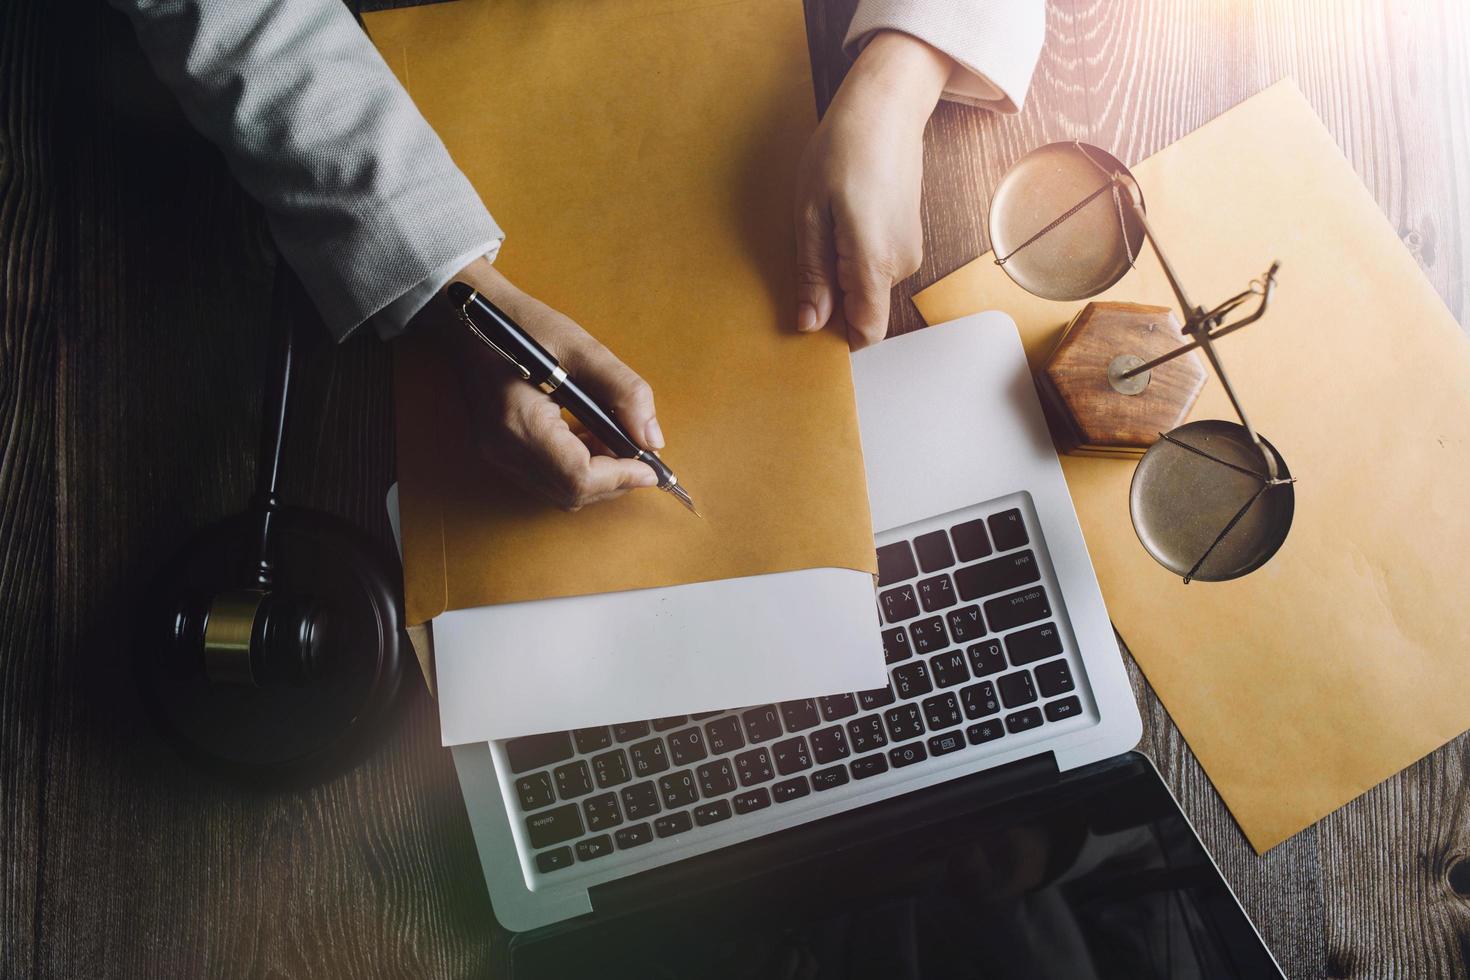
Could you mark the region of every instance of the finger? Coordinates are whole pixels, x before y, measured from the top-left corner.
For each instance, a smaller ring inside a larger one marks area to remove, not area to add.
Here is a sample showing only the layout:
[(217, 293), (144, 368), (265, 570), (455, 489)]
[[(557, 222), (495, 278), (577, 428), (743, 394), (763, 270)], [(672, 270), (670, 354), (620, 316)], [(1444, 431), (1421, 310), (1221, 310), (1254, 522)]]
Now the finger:
[(835, 248), (831, 213), (826, 207), (813, 203), (799, 207), (796, 221), (797, 243), (797, 327), (800, 332), (811, 332), (821, 329), (830, 319), (834, 308), (835, 282)]
[(843, 310), (848, 323), (850, 349), (855, 350), (878, 343), (886, 336), (888, 328), (890, 295), (893, 280), (878, 264), (855, 259), (850, 267), (846, 267), (846, 260), (840, 260), (843, 286)]
[(530, 461), (535, 487), (564, 509), (575, 511), (586, 505), (620, 495), (630, 489), (657, 485), (657, 477), (652, 468), (641, 462), (592, 454), (561, 417), (559, 408), (541, 393), (525, 387), (525, 392), (510, 409), (520, 417), (506, 429), (521, 445)]
[(568, 348), (563, 359), (565, 368), (592, 397), (608, 408), (631, 437), (643, 448), (657, 451), (664, 447), (665, 439), (656, 415), (652, 388), (640, 376), (594, 339), (589, 336)]

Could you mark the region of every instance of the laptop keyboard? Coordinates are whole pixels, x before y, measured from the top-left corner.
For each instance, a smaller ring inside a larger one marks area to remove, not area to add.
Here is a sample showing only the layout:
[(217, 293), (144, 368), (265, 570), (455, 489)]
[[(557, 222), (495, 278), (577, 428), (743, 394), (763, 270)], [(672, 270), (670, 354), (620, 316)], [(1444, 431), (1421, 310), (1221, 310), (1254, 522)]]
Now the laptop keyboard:
[(857, 786), (889, 789), (877, 796), (895, 795), (918, 774), (964, 762), (971, 772), (1031, 733), (1087, 716), (1079, 660), (1053, 608), (1055, 586), (1038, 556), (1045, 548), (1024, 494), (992, 504), (913, 526), (925, 531), (879, 544), (877, 595), (889, 685), (875, 689), (758, 706), (536, 735), (499, 742), (523, 833), (518, 834), (534, 875), (564, 877), (569, 869), (661, 844), (686, 843), (692, 835), (720, 836), (731, 827), (769, 822), (771, 814), (813, 808), (815, 800), (851, 794)]

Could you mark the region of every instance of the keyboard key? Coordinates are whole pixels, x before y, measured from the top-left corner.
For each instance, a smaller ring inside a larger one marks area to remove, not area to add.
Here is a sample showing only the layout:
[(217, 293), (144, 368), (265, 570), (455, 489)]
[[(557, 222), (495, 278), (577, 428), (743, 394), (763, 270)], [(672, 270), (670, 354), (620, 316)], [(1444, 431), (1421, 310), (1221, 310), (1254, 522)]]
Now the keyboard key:
[(780, 708), (787, 732), (793, 733), (818, 725), (820, 720), (814, 699), (806, 699), (793, 701), (782, 702)]
[(771, 748), (771, 753), (775, 761), (777, 771), (782, 775), (787, 775), (807, 769), (812, 766), (812, 759), (805, 738), (797, 737), (773, 744)]
[(620, 793), (624, 812), (628, 820), (637, 820), (656, 814), (660, 809), (656, 787), (652, 781), (646, 781), (623, 789)]
[(1043, 696), (1049, 697), (1068, 692), (1074, 689), (1075, 685), (1068, 663), (1064, 660), (1056, 660), (1034, 668), (1034, 673), (1038, 688)]
[(585, 799), (582, 805), (587, 831), (593, 832), (622, 824), (622, 818), (615, 793), (607, 793)]
[(856, 700), (852, 694), (839, 694), (822, 697), (818, 699), (823, 718), (827, 721), (836, 721), (854, 714), (858, 711)]
[(860, 753), (883, 747), (888, 741), (880, 717), (876, 715), (869, 715), (849, 722), (847, 728), (852, 750)]
[(582, 836), (584, 832), (579, 809), (576, 804), (568, 804), (527, 817), (526, 824), (531, 848), (539, 849)]
[(737, 814), (745, 814), (769, 807), (771, 803), (770, 795), (764, 786), (738, 794), (733, 798), (734, 810)]
[(661, 802), (666, 809), (672, 809), (692, 804), (698, 800), (698, 791), (693, 774), (689, 769), (665, 775), (658, 780)]
[(775, 776), (767, 750), (762, 748), (748, 751), (735, 756), (736, 772), (742, 787), (750, 787), (771, 780)]
[(971, 744), (980, 744), (1000, 738), (1005, 734), (1004, 727), (1000, 719), (996, 718), (969, 726), (965, 730), (966, 737)]
[(528, 770), (543, 768), (569, 758), (574, 754), (571, 740), (566, 731), (511, 739), (505, 743), (505, 750), (512, 773), (520, 773)]
[(958, 601), (950, 576), (946, 574), (922, 580), (918, 584), (918, 592), (924, 611), (932, 612), (950, 607)]
[(608, 747), (611, 743), (611, 734), (608, 726), (597, 726), (599, 727), (577, 729), (572, 732), (578, 753), (591, 754)]
[(654, 731), (662, 732), (678, 727), (689, 721), (687, 716), (682, 715), (680, 716), (671, 716), (655, 719), (653, 720), (652, 724)]
[(929, 675), (927, 663), (922, 660), (896, 667), (893, 671), (894, 687), (900, 697), (908, 699), (927, 694), (933, 690), (933, 685)]
[(966, 746), (965, 738), (960, 731), (956, 730), (929, 737), (927, 743), (930, 754), (937, 757), (957, 751)]
[(705, 727), (707, 742), (712, 752), (719, 754), (725, 754), (744, 747), (745, 742), (741, 729), (740, 718), (733, 716), (727, 716), (714, 721), (708, 722)]
[(887, 622), (894, 623), (910, 619), (918, 614), (919, 608), (913, 587), (910, 584), (880, 593), (880, 602)]
[(969, 680), (970, 675), (966, 665), (965, 655), (960, 650), (953, 650), (929, 659), (930, 672), (936, 685), (941, 689), (954, 686)]
[(955, 643), (964, 643), (985, 635), (986, 631), (979, 606), (971, 604), (951, 611), (946, 614), (951, 634)]
[(1007, 663), (999, 641), (991, 640), (970, 646), (966, 651), (973, 674), (978, 677), (1000, 672), (1006, 669)]
[(959, 724), (962, 719), (959, 703), (954, 693), (948, 692), (937, 696), (925, 699), (922, 703), (925, 720), (930, 730), (936, 730)]
[(883, 586), (905, 581), (916, 576), (918, 572), (910, 545), (907, 541), (900, 541), (877, 548), (878, 578), (878, 586)]
[(809, 737), (813, 756), (817, 764), (824, 764), (847, 757), (850, 752), (842, 726), (833, 726), (812, 733)]
[(1012, 509), (989, 517), (987, 521), (996, 550), (1005, 551), (1027, 544), (1029, 539), (1021, 513), (1018, 509)]
[[(1040, 570), (1033, 553), (1029, 550), (1020, 553), (996, 558), (958, 569), (953, 575), (960, 598), (967, 601), (1013, 589), (1040, 580)], [(987, 619), (991, 624), (992, 629), (1000, 629), (989, 615), (987, 607)]]
[(705, 798), (720, 796), (733, 792), (737, 787), (733, 764), (728, 759), (719, 759), (698, 767), (697, 774), (701, 792)]
[(687, 832), (692, 829), (692, 821), (688, 812), (681, 811), (660, 817), (654, 821), (654, 832), (660, 839)]
[(907, 745), (895, 747), (888, 750), (888, 756), (894, 768), (900, 768), (923, 761), (928, 758), (927, 752), (923, 743), (915, 742)]
[(1039, 708), (1030, 708), (1014, 712), (1005, 716), (1006, 729), (1012, 734), (1033, 729), (1040, 726), (1043, 722), (1042, 713)]
[(522, 811), (529, 811), (553, 803), (556, 799), (550, 775), (545, 772), (539, 772), (517, 780), (515, 786)]
[(598, 787), (604, 789), (628, 781), (631, 777), (625, 752), (619, 748), (612, 751), (595, 756), (591, 759), (593, 774)]
[(976, 519), (951, 528), (951, 536), (958, 559), (962, 562), (968, 562), (983, 558), (992, 553), (992, 549), (984, 520)]
[(723, 711), (708, 711), (706, 712), (695, 712), (690, 715), (691, 720), (700, 721), (709, 718), (711, 718), (724, 713)]
[(987, 681), (961, 688), (960, 695), (966, 717), (971, 720), (995, 714), (999, 711), (1001, 706), (992, 682)]
[(695, 822), (700, 826), (706, 826), (729, 818), (732, 813), (729, 802), (724, 800), (716, 800), (697, 806), (693, 812)]
[(669, 754), (673, 764), (677, 766), (689, 765), (708, 757), (701, 730), (697, 727), (691, 727), (667, 736)]
[(994, 631), (1000, 632), (1038, 620), (1051, 617), (1052, 613), (1043, 587), (1035, 587), (988, 601), (984, 604), (985, 616)]
[(857, 759), (848, 765), (854, 779), (861, 780), (887, 772), (889, 768), (887, 760), (882, 753), (878, 753)]
[(882, 631), (885, 662), (891, 664), (907, 659), (912, 655), (912, 648), (906, 631), (902, 626)]
[(846, 784), (850, 780), (845, 766), (840, 764), (819, 770), (811, 774), (811, 781), (816, 791), (820, 792)]
[(561, 847), (551, 850), (536, 854), (536, 862), (538, 870), (542, 873), (548, 873), (573, 865), (573, 858), (571, 849), (567, 847)]
[(943, 649), (948, 645), (948, 637), (941, 617), (936, 616), (913, 622), (907, 629), (912, 640), (911, 647), (912, 651), (921, 654), (933, 653)]
[(1005, 637), (1005, 646), (1012, 665), (1021, 666), (1061, 654), (1063, 647), (1057, 627), (1052, 623), (1047, 623), (1014, 632)]
[(669, 769), (669, 761), (661, 739), (655, 738), (629, 746), (629, 751), (634, 773), (637, 777), (651, 776)]
[(921, 570), (925, 572), (934, 572), (948, 568), (955, 563), (948, 536), (943, 529), (921, 535), (914, 539), (913, 544)]
[(653, 839), (652, 829), (648, 823), (640, 823), (617, 830), (614, 835), (615, 843), (619, 849), (625, 850), (640, 846), (649, 842)]
[(617, 724), (612, 726), (613, 734), (616, 741), (622, 743), (645, 736), (650, 733), (648, 722), (644, 721)]
[(857, 697), (863, 710), (871, 710), (891, 704), (896, 700), (896, 696), (891, 685), (890, 686), (858, 692)]
[(572, 799), (591, 792), (593, 788), (589, 769), (584, 761), (579, 760), (572, 763), (557, 767), (553, 772), (559, 796), (563, 799)]
[(997, 681), (1003, 703), (1009, 708), (1031, 703), (1037, 699), (1037, 694), (1030, 672), (1022, 670), (1003, 676)]
[(605, 856), (613, 852), (613, 845), (611, 837), (605, 834), (600, 836), (579, 841), (575, 846), (578, 861), (588, 861)]
[(810, 786), (805, 776), (798, 776), (794, 778), (773, 784), (771, 788), (772, 795), (776, 803), (782, 803), (810, 795)]
[(748, 742), (753, 745), (779, 737), (782, 733), (779, 716), (774, 706), (766, 705), (743, 712), (742, 717)]
[(910, 703), (897, 705), (883, 714), (891, 741), (896, 742), (917, 737), (925, 733), (919, 706)]
[(1044, 710), (1047, 720), (1054, 722), (1075, 716), (1081, 713), (1081, 705), (1079, 700), (1075, 695), (1046, 703)]

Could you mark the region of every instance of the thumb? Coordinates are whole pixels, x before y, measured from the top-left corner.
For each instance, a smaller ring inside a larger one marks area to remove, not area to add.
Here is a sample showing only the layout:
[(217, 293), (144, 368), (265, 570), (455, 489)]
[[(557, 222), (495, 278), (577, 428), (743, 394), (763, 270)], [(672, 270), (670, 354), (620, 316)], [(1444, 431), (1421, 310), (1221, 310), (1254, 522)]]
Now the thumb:
[[(640, 376), (599, 343), (590, 338), (569, 355), (565, 367), (590, 394), (609, 409), (634, 441), (646, 449), (657, 451), (663, 448), (665, 441), (656, 416), (652, 389)], [(639, 462), (638, 467), (648, 468)]]
[(797, 329), (805, 333), (819, 330), (828, 322), (833, 312), (835, 287), (835, 247), (831, 214), (827, 208), (810, 202), (799, 210), (796, 223), (797, 241)]

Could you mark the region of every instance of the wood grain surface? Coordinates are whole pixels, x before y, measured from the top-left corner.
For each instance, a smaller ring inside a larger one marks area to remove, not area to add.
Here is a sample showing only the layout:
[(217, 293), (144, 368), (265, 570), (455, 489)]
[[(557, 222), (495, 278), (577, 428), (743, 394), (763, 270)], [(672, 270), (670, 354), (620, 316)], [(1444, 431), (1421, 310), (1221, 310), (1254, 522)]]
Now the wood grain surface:
[[(244, 506), (253, 472), (272, 260), (256, 211), (232, 184), (217, 154), (193, 135), (141, 59), (125, 21), (91, 0), (13, 0), (0, 6), (0, 252), (4, 273), (0, 330), (0, 975), (62, 977), (207, 976), (483, 976), (497, 936), (448, 754), (439, 748), (435, 708), (417, 683), (374, 755), (350, 772), (314, 788), (262, 793), (210, 780), (176, 758), (142, 722), (124, 663), (133, 602), (155, 568), (196, 529)], [(926, 257), (920, 272), (896, 291), (894, 330), (921, 326), (908, 296), (988, 248), (983, 225), (989, 190), (1011, 161), (1041, 142), (1077, 135), (1135, 162), (1284, 75), (1295, 77), (1455, 315), (1464, 323), (1470, 292), (1470, 16), (1461, 0), (1053, 0), (1046, 49), (1024, 112), (1007, 118), (944, 104), (930, 125), (926, 157)], [(1470, 969), (1470, 738), (1462, 737), (1271, 852), (1255, 857), (1132, 660), (1128, 663), (1147, 725), (1144, 744), (1291, 977), (1466, 977)], [(387, 351), (370, 338), (307, 351), (287, 449), (286, 492), (292, 500), (338, 513), (388, 540), (381, 497), (393, 474)], [(825, 105), (846, 67), (840, 41), (854, 0), (809, 2), (808, 18), (818, 105)]]

